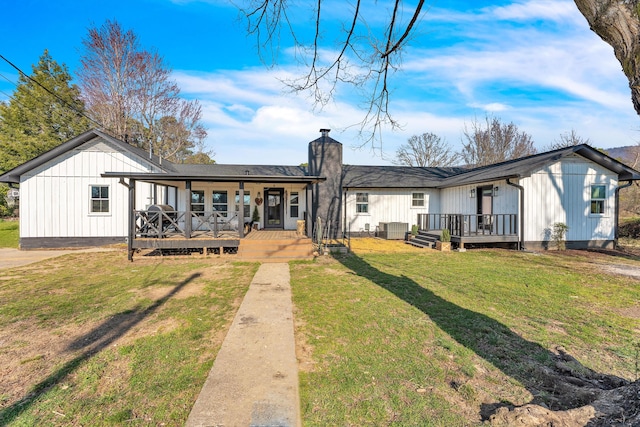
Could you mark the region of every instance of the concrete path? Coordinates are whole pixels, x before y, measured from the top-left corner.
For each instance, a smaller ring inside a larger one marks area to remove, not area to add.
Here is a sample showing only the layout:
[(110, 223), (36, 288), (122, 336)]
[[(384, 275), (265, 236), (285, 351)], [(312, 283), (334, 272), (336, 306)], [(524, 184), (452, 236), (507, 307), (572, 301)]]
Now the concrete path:
[(79, 249), (65, 250), (20, 250), (12, 248), (0, 248), (0, 269), (5, 268), (17, 267), (52, 258), (71, 253), (86, 252), (99, 252), (112, 250), (114, 249), (102, 248)]
[(260, 266), (239, 309), (206, 381), (186, 423), (186, 427), (202, 427), (206, 426), (227, 427), (267, 426), (297, 427), (301, 425), (299, 408), (298, 375), (294, 336), (289, 268), (287, 263), (265, 263)]

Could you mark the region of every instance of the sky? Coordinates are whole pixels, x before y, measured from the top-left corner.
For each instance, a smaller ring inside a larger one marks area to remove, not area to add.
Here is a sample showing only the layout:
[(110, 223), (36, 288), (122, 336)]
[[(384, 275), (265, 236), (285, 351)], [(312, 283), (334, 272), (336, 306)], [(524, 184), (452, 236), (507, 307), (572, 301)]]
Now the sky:
[[(571, 0), (493, 1), (427, 0), (428, 10), (417, 23), (416, 31), (404, 51), (399, 69), (390, 77), (391, 100), (389, 110), (402, 129), (383, 128), (375, 146), (359, 138), (359, 122), (364, 118), (366, 107), (356, 87), (338, 86), (334, 99), (322, 109), (315, 108), (308, 95), (291, 93), (282, 82), (305, 73), (288, 35), (282, 32), (274, 57), (259, 55), (255, 36), (249, 35), (238, 9), (246, 0), (75, 0), (1, 0), (0, 54), (28, 74), (46, 48), (55, 61), (66, 64), (72, 74), (79, 68), (83, 40), (90, 29), (113, 19), (137, 34), (143, 47), (157, 50), (173, 70), (173, 77), (186, 99), (197, 99), (202, 106), (202, 121), (208, 132), (206, 146), (218, 163), (296, 165), (306, 161), (308, 143), (320, 136), (320, 128), (332, 129), (330, 136), (344, 144), (344, 164), (392, 165), (396, 150), (412, 136), (428, 132), (438, 135), (457, 152), (462, 148), (463, 130), (492, 116), (529, 134), (540, 152), (547, 148), (563, 134), (573, 131), (593, 146), (604, 149), (638, 144), (640, 140), (640, 121), (632, 106), (628, 83), (611, 48), (589, 29), (588, 24)], [(331, 42), (340, 38), (339, 26), (353, 15), (353, 1), (323, 0), (323, 53), (331, 53), (337, 46)], [(290, 0), (289, 16), (296, 34), (304, 40), (314, 25), (312, 2)], [(390, 1), (367, 2), (365, 27), (374, 34), (390, 15)], [(18, 72), (0, 59), (0, 100), (5, 100), (15, 89)], [(407, 2), (404, 19), (410, 14), (412, 1)]]

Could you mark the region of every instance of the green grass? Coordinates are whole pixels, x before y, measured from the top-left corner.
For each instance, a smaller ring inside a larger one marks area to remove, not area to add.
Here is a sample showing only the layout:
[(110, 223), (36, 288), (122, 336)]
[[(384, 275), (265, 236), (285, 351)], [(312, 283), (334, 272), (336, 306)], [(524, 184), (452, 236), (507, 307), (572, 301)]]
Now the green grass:
[(18, 248), (19, 240), (19, 226), (18, 221), (7, 221), (0, 219), (0, 247), (5, 248)]
[(0, 425), (20, 426), (51, 425), (83, 425), (100, 426), (123, 425), (154, 425), (177, 426), (183, 425), (212, 365), (225, 333), (258, 265), (211, 260), (167, 258), (139, 259), (130, 264), (123, 252), (68, 255), (31, 266), (2, 271), (3, 278), (0, 283), (0, 365), (29, 379), (27, 387), (18, 391), (0, 378)]
[[(505, 251), (482, 250), (448, 254), (433, 251), (401, 254), (365, 253), (311, 263), (293, 264), (292, 282), (300, 339), (308, 350), (314, 368), (301, 373), (302, 414), (306, 426), (340, 425), (455, 426), (477, 425), (490, 409), (505, 404), (522, 405), (532, 400), (545, 401), (545, 396), (538, 395), (536, 371), (551, 364), (554, 348), (562, 346), (588, 369), (635, 379), (635, 345), (640, 329), (638, 315), (624, 315), (640, 303), (640, 280), (599, 273), (598, 264), (581, 257), (555, 253), (536, 255)], [(640, 267), (640, 261), (599, 257), (601, 263), (626, 262)]]

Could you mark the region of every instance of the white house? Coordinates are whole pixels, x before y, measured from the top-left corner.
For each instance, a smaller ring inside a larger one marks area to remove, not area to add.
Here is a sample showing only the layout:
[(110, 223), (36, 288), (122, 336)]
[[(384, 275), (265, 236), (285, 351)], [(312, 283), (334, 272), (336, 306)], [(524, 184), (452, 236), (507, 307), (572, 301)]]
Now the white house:
[[(302, 224), (307, 235), (311, 236), (318, 218), (332, 235), (381, 233), (391, 224), (407, 230), (414, 224), (426, 233), (449, 229), (457, 245), (502, 244), (530, 248), (548, 247), (553, 223), (562, 222), (568, 226), (567, 247), (610, 247), (617, 241), (618, 190), (640, 179), (640, 173), (586, 145), (579, 145), (480, 168), (417, 168), (393, 166), (356, 166), (342, 164), (342, 144), (328, 136), (330, 130), (323, 129), (319, 138), (309, 142), (309, 166), (247, 165), (190, 165), (167, 162), (96, 130), (89, 131), (0, 176), (0, 182), (20, 185), (20, 248), (89, 246), (128, 241), (130, 251), (140, 248), (237, 248), (252, 227), (268, 230), (297, 230)], [(253, 225), (253, 211), (261, 218)]]

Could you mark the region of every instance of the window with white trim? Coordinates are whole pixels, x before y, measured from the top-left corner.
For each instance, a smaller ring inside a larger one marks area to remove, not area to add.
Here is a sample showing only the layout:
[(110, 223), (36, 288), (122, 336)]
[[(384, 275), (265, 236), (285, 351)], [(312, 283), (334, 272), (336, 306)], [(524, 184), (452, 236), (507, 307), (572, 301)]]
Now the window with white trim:
[(227, 217), (228, 208), (228, 204), (227, 191), (220, 191), (214, 190), (212, 194), (212, 210), (220, 212), (222, 216)]
[[(244, 218), (251, 217), (250, 208), (251, 197), (250, 196), (250, 191), (246, 190), (244, 192), (243, 202), (244, 214)], [(236, 190), (235, 195), (235, 211), (238, 212), (239, 210), (240, 198), (239, 194), (239, 190)]]
[(290, 204), (290, 217), (293, 218), (298, 218), (299, 214), (299, 193), (297, 192), (291, 192), (290, 195), (289, 206)]
[(90, 213), (110, 213), (109, 192), (109, 186), (97, 185), (90, 185)]
[(191, 195), (191, 211), (201, 216), (204, 214), (205, 208), (204, 190), (192, 190)]
[(421, 192), (415, 192), (413, 193), (412, 194), (412, 207), (424, 207), (425, 205), (425, 193)]
[(361, 192), (357, 192), (359, 193), (356, 193), (356, 213), (368, 213), (368, 193)]
[(597, 214), (601, 215), (605, 213), (606, 189), (606, 185), (597, 184), (599, 185), (591, 185), (591, 197), (590, 210), (591, 214)]

